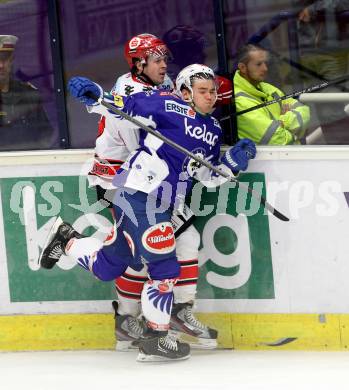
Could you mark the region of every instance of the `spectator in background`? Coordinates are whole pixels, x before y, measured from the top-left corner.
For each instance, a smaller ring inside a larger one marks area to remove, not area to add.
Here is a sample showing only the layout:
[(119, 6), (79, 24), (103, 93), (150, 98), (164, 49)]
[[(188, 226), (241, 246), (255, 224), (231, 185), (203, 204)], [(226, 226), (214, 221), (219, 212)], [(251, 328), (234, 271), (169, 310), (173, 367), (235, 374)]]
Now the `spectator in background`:
[[(349, 0), (320, 0), (316, 1), (304, 1), (300, 2), (305, 6), (298, 14), (298, 35), (300, 50), (300, 58), (301, 64), (319, 76), (318, 80), (313, 76), (309, 76), (305, 73), (302, 73), (303, 80), (307, 86), (311, 85), (323, 80), (329, 80), (343, 76), (348, 73), (349, 51)], [(325, 140), (327, 144), (349, 144), (349, 138), (348, 119), (343, 110), (345, 103), (333, 103), (329, 102), (317, 104), (317, 113)], [(341, 92), (343, 86), (333, 86), (325, 90), (328, 92)]]
[(15, 48), (18, 38), (12, 35), (0, 35), (0, 129), (1, 135), (0, 150), (5, 151), (49, 148), (51, 137), (53, 131), (47, 117), (42, 105), (40, 95), (36, 88), (30, 84), (15, 80), (12, 75), (12, 68)]
[[(265, 107), (248, 112), (237, 117), (238, 135), (240, 139), (247, 137), (251, 139), (256, 143), (262, 145), (276, 145), (299, 144), (305, 133), (310, 117), (310, 111), (308, 107), (291, 98), (279, 102)], [(233, 80), (235, 97), (236, 111), (238, 112), (285, 95), (283, 92), (271, 84), (264, 82), (268, 72), (268, 52), (260, 46), (249, 44), (242, 47), (239, 51), (237, 55), (238, 70), (236, 72)]]

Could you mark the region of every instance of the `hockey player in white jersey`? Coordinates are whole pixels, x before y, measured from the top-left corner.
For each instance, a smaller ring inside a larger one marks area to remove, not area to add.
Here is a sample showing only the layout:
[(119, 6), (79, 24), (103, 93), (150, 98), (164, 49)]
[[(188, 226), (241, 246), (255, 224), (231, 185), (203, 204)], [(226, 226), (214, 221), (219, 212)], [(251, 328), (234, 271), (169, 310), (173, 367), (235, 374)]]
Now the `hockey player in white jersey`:
[[(176, 245), (177, 256), (181, 265), (181, 273), (174, 290), (174, 304), (171, 319), (171, 328), (173, 333), (178, 335), (183, 334), (191, 341), (191, 345), (198, 348), (215, 348), (217, 344), (217, 331), (208, 327), (197, 319), (193, 313), (193, 304), (195, 299), (198, 276), (198, 252), (200, 237), (194, 226), (191, 226), (178, 237)], [(151, 34), (141, 34), (132, 38), (125, 44), (124, 51), (125, 58), (130, 68), (130, 72), (118, 78), (110, 93), (114, 95), (128, 96), (140, 92), (146, 92), (158, 89), (169, 91), (173, 91), (173, 83), (166, 74), (169, 52), (163, 41)], [(126, 159), (131, 152), (138, 148), (139, 138), (139, 130), (133, 128), (129, 122), (112, 117), (102, 116), (99, 123), (99, 135), (96, 141), (95, 156), (93, 166), (88, 177), (90, 185), (96, 187), (98, 200), (112, 199), (112, 194), (106, 196), (105, 192), (109, 190), (113, 192), (115, 188), (112, 182), (115, 173)], [(143, 328), (138, 318), (141, 311), (141, 294), (144, 284), (148, 279), (146, 267), (139, 272), (129, 267), (125, 273), (115, 280), (115, 286), (118, 297), (118, 302), (113, 302), (116, 317), (115, 328), (117, 341), (116, 348), (123, 351), (138, 349), (138, 340), (142, 335)], [(173, 215), (172, 221), (177, 228), (193, 213), (185, 206), (185, 213)], [(107, 239), (111, 242), (114, 238), (113, 233)], [(107, 205), (113, 210), (110, 201)]]
[[(171, 360), (187, 359), (190, 354), (190, 348), (188, 344), (180, 342), (168, 335), (173, 299), (173, 290), (180, 273), (180, 266), (176, 256), (176, 245), (171, 219), (173, 210), (180, 206), (178, 202), (193, 186), (193, 177), (207, 184), (221, 185), (224, 180), (204, 167), (198, 167), (190, 157), (180, 152), (141, 129), (140, 134), (140, 147), (132, 153), (116, 174), (113, 181), (118, 188), (113, 205), (118, 225), (116, 241), (107, 247), (93, 237), (83, 238), (68, 224), (58, 219), (50, 233), (47, 244), (41, 256), (40, 263), (43, 268), (52, 268), (64, 253), (75, 259), (80, 266), (90, 271), (98, 278), (107, 281), (123, 274), (128, 265), (137, 270), (147, 265), (149, 278), (144, 285), (141, 296), (142, 310), (146, 320), (147, 328), (143, 338), (139, 343), (138, 361)], [(192, 153), (197, 154), (226, 171), (236, 173), (247, 168), (249, 159), (255, 156), (256, 150), (253, 142), (244, 138), (226, 152), (220, 160), (220, 149), (221, 129), (216, 119), (209, 115), (216, 99), (216, 90), (213, 71), (208, 67), (201, 65), (193, 65), (184, 69), (178, 76), (176, 85), (181, 98), (176, 97), (166, 92), (153, 92), (149, 97), (142, 93), (118, 100), (116, 105), (128, 113), (152, 122), (153, 128), (174, 142), (186, 148)], [(89, 106), (98, 108), (109, 116), (113, 115), (89, 97), (88, 92), (97, 96), (102, 96), (101, 88), (86, 78), (75, 77), (69, 81), (69, 88), (73, 96)]]
[[(169, 52), (165, 44), (158, 38), (150, 34), (141, 34), (132, 38), (125, 44), (124, 51), (125, 58), (131, 71), (119, 77), (110, 92), (114, 95), (128, 96), (134, 93), (151, 91), (158, 88), (164, 90), (173, 91), (173, 83), (166, 74)], [(96, 186), (98, 199), (104, 199), (105, 190), (113, 189), (112, 180), (116, 172), (129, 154), (137, 148), (139, 144), (139, 135), (138, 131), (130, 131), (130, 126), (114, 118), (107, 118), (103, 116), (99, 120), (98, 136), (96, 141), (94, 162), (88, 176), (88, 179), (91, 186)]]

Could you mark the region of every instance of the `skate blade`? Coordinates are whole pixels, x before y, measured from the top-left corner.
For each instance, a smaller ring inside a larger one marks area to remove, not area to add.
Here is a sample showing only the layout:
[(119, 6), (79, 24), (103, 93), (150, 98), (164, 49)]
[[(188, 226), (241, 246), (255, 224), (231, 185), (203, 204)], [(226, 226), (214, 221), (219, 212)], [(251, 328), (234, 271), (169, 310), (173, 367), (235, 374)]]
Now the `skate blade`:
[(189, 354), (186, 356), (174, 359), (168, 358), (161, 356), (144, 354), (143, 352), (139, 352), (139, 353), (136, 360), (138, 362), (152, 363), (155, 362), (174, 362), (183, 360), (187, 360), (190, 356), (190, 354)]
[(116, 344), (115, 350), (118, 352), (132, 352), (139, 351), (139, 346), (135, 344), (132, 344), (135, 342), (131, 341), (117, 341)]
[(56, 233), (59, 227), (63, 222), (62, 218), (61, 217), (57, 217), (57, 218), (48, 234), (48, 235), (44, 244), (40, 255), (38, 259), (38, 265), (42, 264), (41, 263), (41, 261), (44, 251)]
[(189, 344), (192, 349), (198, 349), (205, 350), (216, 349), (218, 346), (217, 339), (207, 339), (195, 337), (187, 334), (183, 332), (173, 330), (169, 330), (169, 334), (177, 338), (180, 342), (184, 342)]

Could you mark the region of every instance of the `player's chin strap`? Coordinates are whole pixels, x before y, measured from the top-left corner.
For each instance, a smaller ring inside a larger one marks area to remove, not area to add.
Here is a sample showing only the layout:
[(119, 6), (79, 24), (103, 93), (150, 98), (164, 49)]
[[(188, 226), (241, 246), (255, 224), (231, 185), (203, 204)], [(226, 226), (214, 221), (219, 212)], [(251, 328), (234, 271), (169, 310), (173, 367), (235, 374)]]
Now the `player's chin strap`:
[(135, 77), (139, 78), (143, 83), (149, 84), (154, 87), (156, 87), (157, 86), (151, 78), (144, 73), (144, 69), (147, 64), (147, 62), (145, 61), (143, 62), (142, 60), (142, 69), (141, 73), (138, 74), (137, 72), (134, 73)]
[(143, 71), (139, 74), (135, 74), (136, 77), (140, 79), (143, 83), (150, 84), (152, 86), (156, 86), (156, 85)]
[[(140, 128), (158, 138), (178, 151), (191, 158), (200, 164), (231, 182), (234, 182), (238, 188), (239, 187), (252, 195), (256, 199), (272, 214), (282, 221), (289, 221), (289, 218), (276, 209), (270, 204), (267, 201), (259, 192), (248, 186), (240, 182), (234, 177), (223, 171), (204, 159), (171, 140), (152, 128), (146, 125), (142, 122), (103, 100), (99, 103), (110, 111), (118, 115), (131, 122)], [(85, 95), (90, 98), (96, 100), (100, 100), (93, 94), (88, 91)]]

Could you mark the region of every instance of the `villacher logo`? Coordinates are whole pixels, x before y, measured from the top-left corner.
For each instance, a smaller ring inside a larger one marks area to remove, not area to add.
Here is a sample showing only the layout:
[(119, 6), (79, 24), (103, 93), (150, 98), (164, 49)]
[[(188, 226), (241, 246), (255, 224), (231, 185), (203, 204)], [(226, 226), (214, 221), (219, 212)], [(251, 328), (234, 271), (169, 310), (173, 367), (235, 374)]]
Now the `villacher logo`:
[(164, 222), (151, 227), (147, 229), (144, 233), (142, 237), (142, 241), (143, 245), (149, 252), (159, 254), (164, 254), (172, 252), (175, 248), (175, 240), (173, 228), (171, 222)]

